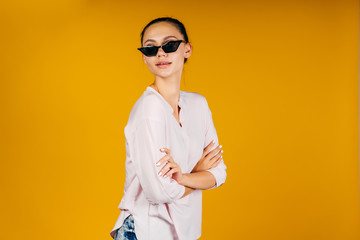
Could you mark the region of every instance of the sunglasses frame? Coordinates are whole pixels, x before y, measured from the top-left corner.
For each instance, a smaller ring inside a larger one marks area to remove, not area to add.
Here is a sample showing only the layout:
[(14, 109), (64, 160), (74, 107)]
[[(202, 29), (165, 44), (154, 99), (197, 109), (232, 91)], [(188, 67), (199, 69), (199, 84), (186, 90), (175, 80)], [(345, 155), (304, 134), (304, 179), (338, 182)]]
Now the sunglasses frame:
[[(147, 46), (136, 48), (146, 56), (148, 57), (155, 56), (158, 52), (159, 48), (162, 48), (165, 53), (167, 53), (176, 52), (178, 48), (182, 42), (186, 43), (186, 41), (184, 40), (171, 40), (160, 46)], [(175, 51), (165, 51), (163, 47), (170, 43), (171, 43), (174, 42), (179, 43)], [(145, 50), (149, 48), (156, 48), (156, 52), (155, 53), (150, 55), (145, 55), (147, 54), (142, 51), (147, 51)]]

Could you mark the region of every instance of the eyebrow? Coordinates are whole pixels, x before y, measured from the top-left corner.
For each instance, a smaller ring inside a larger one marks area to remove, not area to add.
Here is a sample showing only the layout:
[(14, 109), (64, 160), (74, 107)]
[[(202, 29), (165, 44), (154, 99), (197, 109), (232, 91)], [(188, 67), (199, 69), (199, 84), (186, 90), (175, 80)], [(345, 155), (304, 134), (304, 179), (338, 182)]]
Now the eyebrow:
[[(177, 40), (177, 37), (175, 36), (171, 36), (173, 35), (164, 37), (163, 41), (164, 41), (170, 38), (176, 38)], [(151, 39), (149, 39), (145, 41), (144, 44), (145, 46), (145, 43), (149, 41), (150, 42), (155, 42), (155, 40)]]

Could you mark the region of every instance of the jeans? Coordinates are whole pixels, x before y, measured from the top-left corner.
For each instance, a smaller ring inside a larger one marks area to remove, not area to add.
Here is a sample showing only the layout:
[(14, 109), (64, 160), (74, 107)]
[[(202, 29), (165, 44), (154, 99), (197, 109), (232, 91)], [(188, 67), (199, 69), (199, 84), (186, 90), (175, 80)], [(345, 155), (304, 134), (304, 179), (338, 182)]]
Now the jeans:
[(123, 225), (117, 230), (114, 236), (114, 240), (137, 240), (135, 233), (134, 219), (132, 215), (130, 214), (124, 221)]

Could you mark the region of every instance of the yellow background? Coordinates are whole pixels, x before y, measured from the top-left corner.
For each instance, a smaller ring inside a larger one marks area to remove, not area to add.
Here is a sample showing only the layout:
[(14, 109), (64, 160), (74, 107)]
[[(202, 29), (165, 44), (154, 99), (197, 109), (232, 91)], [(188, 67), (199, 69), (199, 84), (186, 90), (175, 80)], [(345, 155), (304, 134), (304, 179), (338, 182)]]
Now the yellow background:
[(133, 105), (153, 79), (136, 48), (140, 46), (140, 32), (149, 21), (157, 17), (168, 16), (177, 18), (185, 24), (193, 47), (193, 54), (185, 65), (181, 90), (202, 93), (208, 100), (220, 141), (223, 146), (228, 178), (222, 187), (204, 192), (203, 211), (202, 240), (222, 239), (263, 240), (360, 240), (359, 177), (359, 100), (359, 2), (354, 0), (333, 1), (325, 0), (269, 1), (123, 1), (95, 0), (27, 1), (15, 0), (0, 2), (0, 54), (1, 144), (0, 148), (1, 170), (1, 224), (0, 239), (58, 240), (87, 239), (111, 239), (109, 234), (120, 212), (118, 208), (123, 192), (125, 176), (125, 145), (124, 128)]

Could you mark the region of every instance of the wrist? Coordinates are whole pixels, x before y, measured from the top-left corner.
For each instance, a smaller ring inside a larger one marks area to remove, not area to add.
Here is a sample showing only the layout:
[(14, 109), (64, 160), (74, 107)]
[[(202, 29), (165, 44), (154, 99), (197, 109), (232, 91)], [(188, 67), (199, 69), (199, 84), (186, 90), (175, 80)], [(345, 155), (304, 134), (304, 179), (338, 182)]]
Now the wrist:
[(178, 184), (185, 186), (187, 186), (188, 179), (188, 175), (190, 174), (184, 173), (186, 174), (182, 174), (182, 181)]

